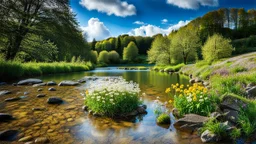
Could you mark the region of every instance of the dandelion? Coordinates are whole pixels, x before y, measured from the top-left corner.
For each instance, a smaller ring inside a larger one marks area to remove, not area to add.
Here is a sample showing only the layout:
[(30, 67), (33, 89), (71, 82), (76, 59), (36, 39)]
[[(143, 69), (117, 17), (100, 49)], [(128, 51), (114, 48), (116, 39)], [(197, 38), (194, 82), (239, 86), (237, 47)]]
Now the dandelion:
[(165, 91), (165, 93), (169, 93), (171, 90), (171, 88), (167, 88)]
[(174, 101), (170, 100), (169, 99), (169, 103), (172, 103)]

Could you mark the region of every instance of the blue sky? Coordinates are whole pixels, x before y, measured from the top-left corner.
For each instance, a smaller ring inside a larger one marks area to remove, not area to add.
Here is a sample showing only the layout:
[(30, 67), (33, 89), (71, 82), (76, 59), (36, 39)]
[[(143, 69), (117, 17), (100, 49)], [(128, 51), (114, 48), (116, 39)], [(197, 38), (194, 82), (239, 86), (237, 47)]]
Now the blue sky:
[(191, 20), (197, 17), (202, 16), (207, 12), (221, 8), (228, 8), (233, 7), (240, 8), (242, 7), (246, 9), (256, 8), (256, 0), (71, 0), (70, 5), (72, 10), (76, 15), (76, 17), (79, 23), (80, 27), (87, 36), (88, 41), (91, 41), (94, 37), (97, 40), (101, 40), (107, 38), (111, 36), (117, 36), (121, 34), (125, 34), (146, 36), (150, 36), (154, 35), (158, 33), (168, 34), (173, 30), (185, 25)]

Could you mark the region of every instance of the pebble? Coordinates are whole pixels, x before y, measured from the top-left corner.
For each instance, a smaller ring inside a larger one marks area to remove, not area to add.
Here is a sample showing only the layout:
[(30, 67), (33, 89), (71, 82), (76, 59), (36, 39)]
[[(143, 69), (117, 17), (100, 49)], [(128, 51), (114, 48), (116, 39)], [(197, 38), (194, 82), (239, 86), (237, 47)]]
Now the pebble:
[(30, 141), (33, 137), (29, 135), (29, 136), (24, 137), (18, 140), (20, 142), (25, 142)]

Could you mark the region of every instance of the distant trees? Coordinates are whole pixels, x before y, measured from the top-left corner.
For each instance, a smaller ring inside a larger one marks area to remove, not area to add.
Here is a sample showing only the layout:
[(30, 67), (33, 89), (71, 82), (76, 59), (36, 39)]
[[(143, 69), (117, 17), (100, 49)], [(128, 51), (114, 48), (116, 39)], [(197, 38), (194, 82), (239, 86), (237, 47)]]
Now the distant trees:
[(108, 52), (108, 55), (109, 63), (115, 64), (119, 63), (120, 59), (120, 57), (118, 53), (116, 51), (112, 50), (113, 51)]
[(123, 59), (126, 60), (130, 61), (134, 61), (138, 55), (138, 49), (135, 43), (134, 42), (130, 42), (127, 47), (124, 48), (123, 55)]
[(98, 62), (101, 63), (105, 63), (105, 64), (109, 63), (108, 52), (105, 50), (104, 50), (99, 53)]
[(98, 55), (97, 51), (95, 51), (91, 50), (90, 53), (90, 61), (95, 64), (97, 63)]
[(209, 37), (205, 44), (202, 48), (202, 52), (204, 60), (208, 61), (209, 62), (223, 58), (230, 57), (232, 53), (233, 49), (232, 45), (230, 44), (231, 40), (229, 39), (227, 39), (222, 36), (218, 34), (214, 34), (213, 36)]

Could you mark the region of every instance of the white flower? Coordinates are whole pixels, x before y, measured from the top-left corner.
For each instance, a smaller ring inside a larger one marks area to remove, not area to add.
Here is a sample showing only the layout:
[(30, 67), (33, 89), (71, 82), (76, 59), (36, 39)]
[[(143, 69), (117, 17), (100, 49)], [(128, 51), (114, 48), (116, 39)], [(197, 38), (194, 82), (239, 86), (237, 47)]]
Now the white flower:
[(200, 103), (201, 102), (205, 101), (203, 99), (199, 99)]

